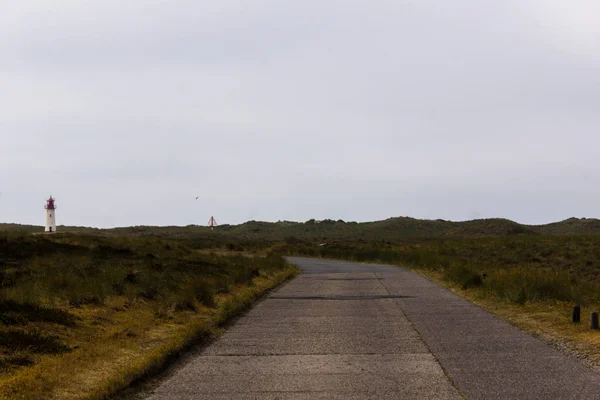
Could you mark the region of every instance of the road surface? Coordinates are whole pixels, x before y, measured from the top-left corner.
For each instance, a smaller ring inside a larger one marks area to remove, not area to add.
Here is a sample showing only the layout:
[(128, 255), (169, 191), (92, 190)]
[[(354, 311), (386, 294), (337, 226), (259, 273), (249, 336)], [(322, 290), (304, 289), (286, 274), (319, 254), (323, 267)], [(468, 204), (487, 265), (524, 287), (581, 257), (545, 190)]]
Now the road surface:
[(273, 293), (237, 322), (220, 338), (196, 356), (153, 391), (148, 400), (231, 399), (307, 400), (312, 399), (500, 399), (600, 399), (600, 375), (465, 300), (413, 273), (399, 267), (299, 258), (289, 258), (303, 269), (303, 274)]

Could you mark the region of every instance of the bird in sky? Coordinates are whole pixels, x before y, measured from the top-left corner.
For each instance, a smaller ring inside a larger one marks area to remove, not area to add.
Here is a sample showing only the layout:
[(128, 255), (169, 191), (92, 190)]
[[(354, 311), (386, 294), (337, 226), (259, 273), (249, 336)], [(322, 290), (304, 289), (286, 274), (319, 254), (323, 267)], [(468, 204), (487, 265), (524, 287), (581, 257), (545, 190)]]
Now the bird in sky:
[(196, 196), (196, 200), (200, 197), (198, 196), (197, 198)]

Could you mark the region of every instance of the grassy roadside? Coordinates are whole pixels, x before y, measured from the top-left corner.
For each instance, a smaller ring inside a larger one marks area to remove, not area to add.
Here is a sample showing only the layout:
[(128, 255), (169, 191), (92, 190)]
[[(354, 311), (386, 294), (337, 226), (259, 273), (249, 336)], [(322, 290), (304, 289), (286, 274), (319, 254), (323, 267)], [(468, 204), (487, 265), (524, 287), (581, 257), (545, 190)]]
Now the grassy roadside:
[(297, 269), (276, 256), (252, 257), (199, 254), (179, 244), (155, 239), (131, 240), (127, 238), (109, 239), (88, 237), (54, 236), (50, 238), (13, 237), (0, 241), (0, 277), (2, 281), (0, 296), (0, 399), (102, 399), (161, 368), (166, 361), (192, 344), (218, 334), (223, 324), (244, 310), (269, 290), (298, 273)]
[(411, 269), (415, 272), (435, 283), (445, 287), (453, 292), (492, 313), (502, 318), (513, 325), (535, 336), (559, 349), (581, 360), (593, 368), (600, 369), (600, 332), (591, 330), (589, 326), (589, 313), (593, 311), (600, 311), (600, 304), (592, 304), (582, 307), (582, 323), (574, 324), (570, 322), (573, 303), (562, 301), (530, 301), (523, 304), (518, 304), (491, 294), (483, 288), (474, 288), (464, 289), (461, 285), (446, 279), (442, 273), (425, 269)]

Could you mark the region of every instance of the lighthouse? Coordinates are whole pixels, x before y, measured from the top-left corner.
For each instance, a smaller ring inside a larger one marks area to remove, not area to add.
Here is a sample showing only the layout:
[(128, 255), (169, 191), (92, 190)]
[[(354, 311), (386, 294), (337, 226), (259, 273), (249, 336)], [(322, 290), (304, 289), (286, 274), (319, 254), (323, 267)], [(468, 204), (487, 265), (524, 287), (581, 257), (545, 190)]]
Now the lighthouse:
[(54, 203), (56, 201), (50, 196), (45, 207), (46, 211), (46, 217), (45, 232), (56, 232), (56, 224), (55, 213), (56, 207)]

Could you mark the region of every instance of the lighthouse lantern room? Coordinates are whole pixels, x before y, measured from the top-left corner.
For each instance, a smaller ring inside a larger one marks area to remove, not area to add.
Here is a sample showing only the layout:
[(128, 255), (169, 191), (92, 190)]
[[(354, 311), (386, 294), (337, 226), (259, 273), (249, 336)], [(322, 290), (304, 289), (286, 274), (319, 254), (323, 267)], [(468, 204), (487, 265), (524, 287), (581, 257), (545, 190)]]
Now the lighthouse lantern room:
[(46, 211), (46, 217), (45, 232), (56, 232), (56, 225), (55, 212), (56, 208), (55, 204), (55, 200), (50, 196), (45, 207)]

